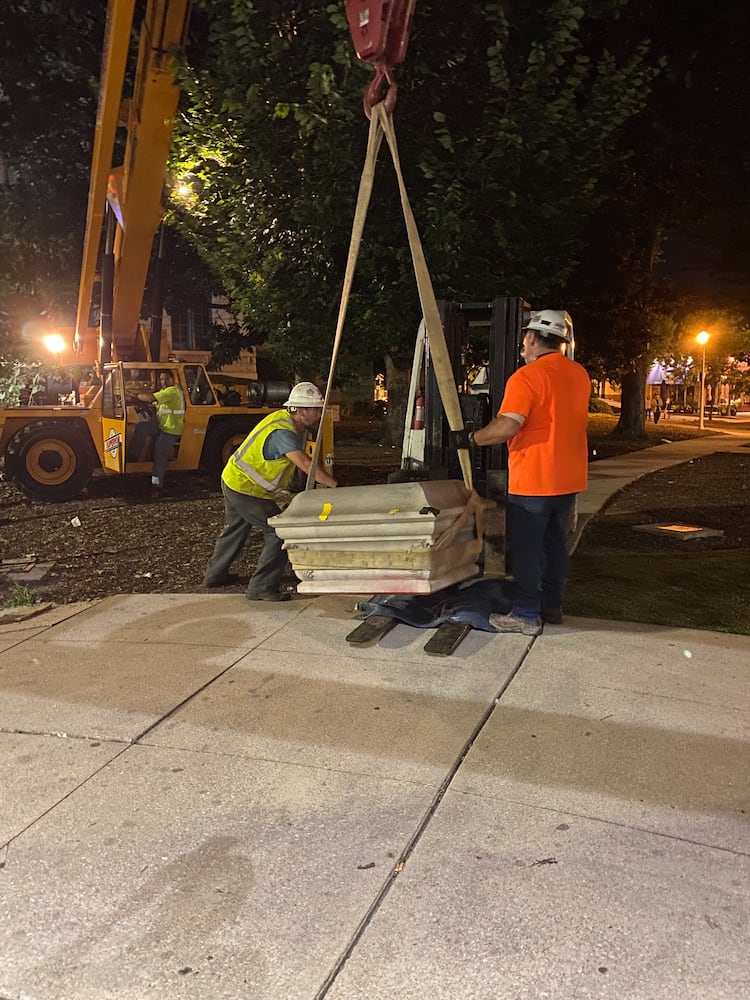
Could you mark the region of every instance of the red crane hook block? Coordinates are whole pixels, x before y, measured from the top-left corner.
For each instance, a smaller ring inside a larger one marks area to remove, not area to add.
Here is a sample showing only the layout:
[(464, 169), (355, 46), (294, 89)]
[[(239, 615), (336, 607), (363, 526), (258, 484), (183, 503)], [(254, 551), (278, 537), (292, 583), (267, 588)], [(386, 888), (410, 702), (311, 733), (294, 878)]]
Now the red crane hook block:
[(376, 66), (375, 77), (365, 92), (364, 103), (365, 111), (368, 117), (373, 106), (381, 99), (380, 92), (384, 83), (389, 84), (385, 98), (387, 110), (392, 111), (395, 103), (396, 87), (392, 72), (393, 67), (403, 62), (406, 53), (416, 0), (344, 0), (349, 25), (356, 54), (361, 60), (374, 62)]
[(385, 56), (390, 67), (401, 64), (405, 59), (415, 7), (416, 0), (396, 0), (392, 9), (387, 38)]

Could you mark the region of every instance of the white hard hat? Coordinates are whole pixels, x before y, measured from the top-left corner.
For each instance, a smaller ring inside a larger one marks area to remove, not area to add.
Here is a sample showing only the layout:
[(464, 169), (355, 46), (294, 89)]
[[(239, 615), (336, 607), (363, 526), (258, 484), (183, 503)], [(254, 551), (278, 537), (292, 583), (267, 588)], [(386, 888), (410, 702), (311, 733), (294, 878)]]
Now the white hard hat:
[(567, 343), (571, 343), (572, 323), (569, 326), (567, 313), (555, 310), (542, 310), (531, 312), (529, 321), (524, 325), (523, 329), (537, 331), (544, 336), (556, 337)]
[(319, 389), (312, 382), (301, 382), (292, 387), (289, 397), (283, 405), (287, 407), (297, 407), (322, 408), (324, 404), (324, 398)]

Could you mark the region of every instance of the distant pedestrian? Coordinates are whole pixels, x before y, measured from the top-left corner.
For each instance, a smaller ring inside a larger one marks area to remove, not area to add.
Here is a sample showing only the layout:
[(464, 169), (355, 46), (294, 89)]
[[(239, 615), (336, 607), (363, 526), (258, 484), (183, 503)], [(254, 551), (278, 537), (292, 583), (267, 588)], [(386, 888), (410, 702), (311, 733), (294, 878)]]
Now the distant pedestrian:
[(654, 424), (658, 424), (659, 420), (661, 416), (661, 406), (660, 401), (658, 398), (653, 401), (653, 418)]

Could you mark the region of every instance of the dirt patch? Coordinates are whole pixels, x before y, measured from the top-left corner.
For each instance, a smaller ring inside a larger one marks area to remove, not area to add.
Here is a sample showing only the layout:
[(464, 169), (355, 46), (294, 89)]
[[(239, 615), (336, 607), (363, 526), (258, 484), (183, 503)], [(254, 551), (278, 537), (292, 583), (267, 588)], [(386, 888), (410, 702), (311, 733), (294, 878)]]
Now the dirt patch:
[[(571, 574), (566, 590), (566, 611), (572, 615), (750, 635), (747, 610), (750, 599), (750, 498), (748, 494), (750, 454), (716, 454), (655, 472), (623, 489), (587, 526), (572, 559)], [(661, 536), (634, 530), (635, 525), (659, 523), (687, 524), (722, 531), (721, 537), (694, 537), (682, 540), (679, 536)]]
[[(750, 547), (750, 455), (717, 453), (661, 470), (636, 481), (623, 490), (587, 525), (577, 549), (581, 554), (616, 552), (635, 552), (650, 553), (682, 551), (697, 552)], [(724, 533), (721, 537), (693, 538), (684, 542), (676, 538), (633, 531), (634, 524), (677, 523), (717, 529)]]
[[(211, 490), (205, 477), (192, 473), (169, 474), (166, 497), (158, 501), (150, 500), (148, 476), (96, 477), (80, 497), (61, 504), (33, 503), (8, 484), (0, 481), (0, 558), (7, 560), (28, 558), (54, 564), (42, 580), (28, 583), (41, 600), (62, 604), (123, 593), (194, 592), (200, 587), (205, 565), (224, 522), (221, 494)], [(718, 454), (657, 472), (630, 485), (588, 524), (575, 555), (611, 560), (616, 553), (642, 555), (644, 578), (657, 553), (689, 545), (690, 551), (750, 548), (750, 455)], [(381, 484), (400, 465), (400, 451), (379, 445), (381, 426), (376, 419), (337, 428), (336, 473), (340, 486)], [(633, 531), (633, 524), (674, 521), (722, 529), (724, 537), (683, 543)], [(243, 592), (260, 550), (255, 534), (235, 568), (241, 580), (230, 589)], [(8, 598), (10, 581), (0, 575), (0, 604)]]
[[(165, 497), (157, 501), (151, 500), (149, 476), (96, 476), (82, 495), (65, 503), (42, 503), (28, 500), (9, 483), (0, 482), (0, 558), (5, 561), (28, 558), (54, 564), (42, 580), (23, 581), (43, 600), (63, 604), (123, 593), (170, 593), (193, 592), (200, 587), (208, 557), (223, 526), (223, 502), (220, 494), (210, 488), (206, 477), (194, 473), (172, 473), (167, 476)], [(400, 466), (400, 451), (378, 445), (378, 423), (367, 423), (347, 429), (336, 445), (336, 475), (340, 486), (386, 483), (388, 474)], [(235, 569), (241, 580), (228, 590), (243, 591), (260, 552), (260, 540), (254, 533)], [(0, 574), (0, 604), (9, 598), (11, 582)]]

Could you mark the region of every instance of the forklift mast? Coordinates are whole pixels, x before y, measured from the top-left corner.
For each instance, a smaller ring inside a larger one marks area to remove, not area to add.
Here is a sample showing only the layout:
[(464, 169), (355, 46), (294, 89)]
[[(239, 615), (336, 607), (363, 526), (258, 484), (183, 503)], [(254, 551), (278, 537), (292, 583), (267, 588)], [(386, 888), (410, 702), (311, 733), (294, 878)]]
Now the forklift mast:
[[(528, 318), (531, 306), (522, 298), (505, 296), (483, 303), (470, 302), (466, 303), (440, 301), (438, 305), (457, 386), (465, 427), (470, 430), (486, 425), (495, 415), (500, 405), (508, 378), (522, 363), (520, 352), (523, 339), (523, 327)], [(429, 354), (429, 345), (426, 344), (424, 397), (425, 417), (424, 463), (431, 478), (461, 478), (455, 451), (448, 449), (448, 428)], [(475, 487), (481, 495), (491, 499), (504, 495), (507, 476), (507, 449), (503, 444), (489, 448), (477, 449), (472, 453)], [(472, 389), (465, 373), (471, 360), (481, 362), (487, 377), (480, 388)]]

